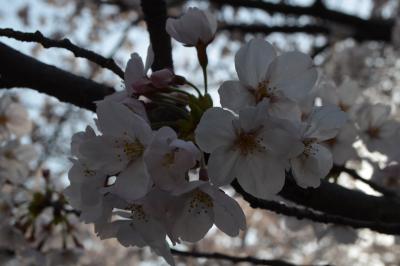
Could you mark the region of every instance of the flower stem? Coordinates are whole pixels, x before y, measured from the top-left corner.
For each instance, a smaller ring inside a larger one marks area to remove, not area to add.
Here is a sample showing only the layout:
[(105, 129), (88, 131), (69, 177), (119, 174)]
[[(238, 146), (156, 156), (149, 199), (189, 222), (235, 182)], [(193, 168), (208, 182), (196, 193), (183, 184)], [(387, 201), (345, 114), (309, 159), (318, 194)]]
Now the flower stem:
[(197, 93), (199, 97), (203, 95), (202, 94), (198, 88), (192, 83), (188, 81), (186, 81), (186, 84), (193, 88)]

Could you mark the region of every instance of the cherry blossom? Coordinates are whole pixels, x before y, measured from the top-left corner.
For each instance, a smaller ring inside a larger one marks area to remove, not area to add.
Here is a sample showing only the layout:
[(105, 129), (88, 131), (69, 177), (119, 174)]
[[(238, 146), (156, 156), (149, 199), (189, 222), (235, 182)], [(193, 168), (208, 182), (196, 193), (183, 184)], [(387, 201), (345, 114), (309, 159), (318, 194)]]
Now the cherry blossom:
[(320, 179), (326, 176), (332, 167), (333, 163), (332, 155), (328, 149), (319, 143), (326, 140), (331, 139), (336, 136), (340, 129), (347, 122), (347, 116), (335, 106), (324, 106), (322, 107), (316, 107), (307, 119), (307, 120), (301, 123), (299, 130), (300, 138), (304, 145), (303, 152), (298, 156), (290, 160), (293, 175), (298, 185), (304, 188), (311, 187), (318, 187), (320, 184)]
[(168, 127), (163, 127), (156, 132), (153, 140), (149, 146), (144, 156), (144, 159), (150, 174), (157, 186), (163, 189), (172, 190), (181, 185), (187, 182), (187, 174), (188, 170), (194, 167), (200, 158), (200, 153), (196, 146), (192, 142), (188, 142), (178, 139), (174, 130)]
[(188, 183), (188, 184), (174, 194), (180, 196), (170, 206), (171, 217), (174, 219), (171, 229), (172, 239), (179, 239), (191, 242), (196, 242), (203, 238), (210, 228), (214, 224), (222, 231), (228, 235), (233, 237), (238, 235), (240, 230), (245, 230), (246, 226), (246, 222), (244, 214), (241, 208), (237, 202), (216, 187), (211, 185), (207, 182), (199, 180)]
[(351, 159), (356, 159), (358, 156), (356, 151), (352, 144), (357, 140), (358, 136), (358, 132), (353, 122), (349, 121), (341, 128), (336, 137), (325, 141), (322, 143), (332, 152), (333, 160), (334, 164), (341, 165), (346, 164), (344, 163)]
[(98, 171), (89, 169), (81, 161), (74, 161), (74, 163), (68, 174), (70, 185), (65, 189), (64, 193), (73, 207), (81, 212), (80, 219), (88, 223), (95, 222), (101, 220), (106, 220), (111, 217), (112, 205), (110, 204), (112, 196), (110, 195), (104, 195), (103, 189), (107, 183), (107, 175)]
[(245, 106), (254, 106), (265, 98), (269, 103), (268, 111), (275, 116), (282, 118), (299, 119), (301, 114), (296, 102), (304, 98), (313, 87), (317, 78), (317, 72), (313, 64), (312, 60), (308, 55), (298, 52), (290, 52), (277, 56), (276, 52), (273, 46), (267, 42), (256, 37), (239, 49), (235, 57), (235, 67), (240, 81), (225, 81), (219, 89), (220, 101), (222, 106), (237, 112)]
[(319, 96), (321, 97), (322, 102), (324, 105), (328, 104), (332, 104), (336, 105), (343, 111), (349, 114), (352, 119), (357, 106), (356, 101), (360, 98), (361, 90), (356, 81), (346, 77), (338, 87), (332, 80), (325, 78), (320, 84)]
[(112, 101), (103, 101), (98, 104), (97, 112), (98, 118), (98, 126), (103, 135), (94, 137), (80, 145), (79, 151), (83, 156), (88, 167), (94, 170), (98, 170), (108, 175), (117, 175), (116, 182), (106, 190), (131, 200), (143, 197), (151, 187), (152, 181), (148, 173), (143, 159), (143, 155), (146, 148), (152, 140), (153, 133), (147, 122), (131, 111), (125, 106)]
[(166, 239), (167, 232), (162, 220), (159, 219), (150, 212), (143, 203), (146, 199), (133, 203), (126, 206), (127, 211), (116, 211), (115, 214), (122, 218), (110, 223), (100, 223), (96, 224), (96, 231), (101, 239), (113, 238), (114, 236), (123, 246), (134, 246), (141, 247), (148, 246), (157, 254), (162, 257), (171, 265), (175, 265), (174, 261), (170, 252)]
[(7, 95), (3, 95), (0, 99), (0, 139), (3, 140), (13, 135), (19, 137), (30, 132), (32, 128), (32, 124), (28, 117), (28, 115), (24, 107), (11, 98), (11, 96)]
[(356, 121), (359, 131), (360, 137), (370, 151), (377, 151), (384, 152), (389, 149), (391, 149), (392, 144), (391, 139), (395, 136), (399, 129), (399, 124), (397, 121), (390, 119), (390, 115), (391, 111), (390, 107), (382, 104), (364, 104), (357, 112), (356, 117)]
[(195, 134), (196, 142), (204, 152), (211, 153), (208, 164), (208, 171), (211, 182), (218, 186), (228, 184), (236, 177), (242, 187), (249, 193), (261, 198), (270, 198), (281, 190), (284, 184), (287, 159), (295, 157), (303, 151), (304, 146), (295, 136), (291, 129), (289, 124), (282, 120), (275, 119), (267, 115), (268, 103), (264, 101), (254, 107), (248, 107), (241, 110), (238, 117), (226, 110), (215, 107), (206, 111), (196, 129)]
[(195, 7), (190, 7), (181, 17), (177, 19), (169, 18), (166, 24), (166, 30), (171, 37), (187, 46), (206, 46), (213, 40), (217, 27), (217, 22), (216, 18), (207, 11), (203, 11)]

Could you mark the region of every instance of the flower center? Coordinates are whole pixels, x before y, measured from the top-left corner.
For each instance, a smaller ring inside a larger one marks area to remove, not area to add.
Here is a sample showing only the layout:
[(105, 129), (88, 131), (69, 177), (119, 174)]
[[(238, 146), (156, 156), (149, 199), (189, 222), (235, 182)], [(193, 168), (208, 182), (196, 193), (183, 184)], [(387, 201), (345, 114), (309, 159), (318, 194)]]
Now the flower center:
[(199, 215), (203, 210), (206, 214), (208, 211), (206, 210), (213, 207), (213, 201), (211, 197), (209, 195), (198, 189), (196, 189), (193, 193), (192, 199), (191, 200), (189, 204), (190, 204), (190, 208), (189, 208), (188, 212), (195, 212)]
[(145, 213), (142, 205), (135, 204), (131, 204), (129, 207), (129, 208), (131, 212), (133, 220), (134, 219), (143, 221), (148, 222), (148, 219), (146, 214)]
[(256, 103), (261, 102), (263, 98), (269, 98), (272, 102), (275, 98), (273, 92), (273, 88), (269, 87), (269, 82), (268, 80), (264, 80), (258, 84), (256, 89), (254, 93)]
[[(122, 140), (116, 140), (115, 143), (117, 146), (122, 147), (123, 152), (127, 158), (131, 161), (132, 161), (139, 157), (143, 154), (144, 150), (144, 146), (140, 143), (138, 139), (135, 139), (132, 143), (132, 141), (125, 140), (121, 141)], [(117, 155), (119, 160), (122, 161), (122, 156), (123, 155), (119, 154)]]
[(163, 156), (162, 164), (163, 166), (168, 167), (172, 165), (174, 163), (175, 159), (175, 153), (176, 152), (172, 151), (168, 153)]
[(369, 129), (368, 127), (367, 134), (371, 137), (369, 138), (378, 139), (380, 135), (380, 129), (377, 127), (370, 127)]
[(247, 154), (252, 153), (255, 151), (263, 148), (260, 143), (262, 139), (261, 138), (257, 138), (257, 134), (253, 132), (251, 133), (241, 132), (237, 134), (237, 137), (234, 143), (234, 146), (239, 149), (240, 153), (243, 155), (249, 155)]
[(8, 121), (8, 117), (4, 115), (0, 115), (0, 125), (5, 125)]
[(303, 140), (304, 148), (303, 154), (307, 157), (311, 155), (316, 155), (316, 152), (319, 150), (314, 149), (316, 148), (312, 145), (318, 141), (314, 138), (308, 138), (310, 139), (305, 139)]

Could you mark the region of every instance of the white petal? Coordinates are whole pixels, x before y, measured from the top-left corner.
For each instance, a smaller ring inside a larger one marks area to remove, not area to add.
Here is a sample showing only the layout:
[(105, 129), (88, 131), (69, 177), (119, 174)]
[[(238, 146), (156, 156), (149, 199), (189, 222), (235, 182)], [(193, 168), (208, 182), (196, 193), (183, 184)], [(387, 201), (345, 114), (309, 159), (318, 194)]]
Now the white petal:
[(245, 132), (254, 132), (260, 130), (264, 125), (268, 117), (267, 113), (268, 107), (269, 106), (266, 100), (263, 100), (263, 101), (257, 104), (257, 106), (249, 106), (244, 108), (240, 110), (239, 114), (239, 118), (240, 130), (242, 130)]
[(144, 69), (144, 74), (146, 75), (148, 71), (151, 67), (153, 63), (154, 59), (154, 52), (152, 48), (152, 45), (150, 44), (147, 51), (147, 55), (145, 64)]
[(128, 162), (128, 159), (123, 152), (121, 147), (116, 146), (116, 142), (121, 140), (114, 137), (104, 136), (97, 136), (85, 142), (80, 145), (79, 152), (85, 158), (85, 162), (87, 163), (89, 168), (95, 170), (101, 170), (108, 174), (114, 174), (120, 171), (125, 167)]
[(235, 112), (237, 112), (241, 109), (247, 106), (253, 106), (256, 104), (254, 95), (252, 94), (250, 90), (245, 87), (238, 81), (225, 81), (221, 86), (218, 91), (220, 96), (220, 102), (222, 107), (227, 108)]
[(225, 146), (229, 145), (234, 142), (235, 134), (232, 124), (232, 122), (235, 118), (231, 112), (215, 107), (207, 110), (203, 115), (195, 131), (195, 136), (196, 142), (199, 146), (204, 152), (210, 153), (214, 150), (220, 146)]
[(204, 204), (196, 202), (197, 204), (195, 205), (191, 203), (192, 199), (192, 193), (189, 197), (185, 202), (184, 207), (181, 212), (177, 217), (173, 230), (174, 234), (181, 238), (182, 240), (192, 242), (196, 242), (203, 238), (213, 224), (213, 212), (211, 208), (204, 205)]
[(142, 59), (137, 53), (132, 53), (125, 70), (124, 77), (125, 87), (126, 91), (130, 92), (131, 90), (132, 85), (136, 82), (142, 79), (145, 75), (144, 67)]
[(214, 36), (216, 28), (216, 23), (215, 19), (212, 19), (210, 14), (196, 8), (189, 8), (184, 15), (177, 19), (173, 19), (169, 18), (166, 24), (166, 30), (171, 37), (180, 42), (186, 45), (191, 46), (196, 46), (200, 40), (207, 45), (211, 41)]
[(347, 115), (336, 106), (332, 105), (328, 105), (320, 107), (315, 107), (313, 111), (308, 118), (306, 122), (309, 125), (304, 133), (304, 137), (309, 138), (315, 138), (321, 141), (327, 140), (332, 138), (336, 136), (340, 129), (344, 126), (348, 119)]
[(295, 101), (291, 100), (278, 91), (276, 94), (282, 94), (278, 96), (274, 96), (274, 98), (273, 99), (269, 101), (269, 105), (268, 112), (271, 116), (283, 119), (285, 119), (293, 121), (300, 121), (301, 119), (301, 111), (299, 106)]
[(280, 157), (285, 158), (291, 158), (296, 156), (300, 154), (304, 150), (304, 146), (296, 129), (288, 120), (281, 120), (275, 119), (269, 121), (268, 125), (265, 125), (265, 128), (260, 136), (265, 147), (273, 154)]
[(102, 133), (106, 135), (119, 136), (128, 135), (134, 138), (138, 138), (142, 144), (146, 145), (152, 137), (152, 131), (148, 123), (143, 119), (139, 116), (132, 112), (129, 108), (122, 104), (111, 101), (103, 101), (98, 103), (97, 111), (99, 128)]
[(146, 243), (137, 230), (131, 226), (131, 222), (127, 220), (128, 221), (120, 221), (114, 222), (115, 226), (118, 226), (118, 230), (116, 234), (116, 237), (121, 244), (126, 247), (131, 246), (145, 247)]
[(109, 191), (127, 200), (135, 200), (141, 198), (147, 194), (151, 187), (151, 180), (148, 173), (146, 168), (142, 159), (138, 159), (133, 162), (125, 169), (119, 174), (114, 185), (113, 185), (104, 191)]
[(234, 237), (238, 235), (240, 229), (245, 231), (246, 225), (246, 219), (242, 209), (238, 203), (233, 199), (227, 195), (222, 191), (217, 191), (213, 193), (214, 199), (214, 204), (213, 208), (214, 212), (214, 222), (217, 227), (228, 235)]
[(266, 80), (266, 75), (269, 65), (276, 57), (276, 53), (274, 47), (269, 43), (259, 38), (255, 38), (240, 48), (235, 57), (235, 65), (238, 76), (241, 83), (252, 88), (256, 88), (259, 82)]
[(320, 179), (325, 177), (329, 172), (333, 164), (332, 160), (332, 156), (329, 150), (323, 146), (315, 143), (312, 147), (312, 152), (309, 156), (303, 155), (291, 160), (292, 169), (293, 175), (298, 185), (304, 188), (311, 187), (318, 187), (320, 184)]
[(238, 150), (223, 146), (218, 148), (211, 153), (208, 163), (208, 171), (209, 177), (212, 183), (217, 186), (226, 185), (230, 183), (235, 177), (233, 173), (234, 168), (239, 156), (239, 152)]
[(270, 199), (278, 193), (283, 187), (285, 179), (285, 166), (283, 160), (279, 159), (259, 153), (240, 159), (238, 159), (235, 170), (235, 173), (240, 184), (245, 191), (256, 197), (263, 199)]
[(305, 97), (307, 94), (313, 87), (317, 79), (317, 71), (313, 64), (311, 57), (305, 54), (298, 52), (288, 52), (279, 56), (272, 62), (268, 71), (267, 78), (270, 82), (270, 86), (275, 87), (285, 92), (286, 96), (294, 100), (298, 100)]

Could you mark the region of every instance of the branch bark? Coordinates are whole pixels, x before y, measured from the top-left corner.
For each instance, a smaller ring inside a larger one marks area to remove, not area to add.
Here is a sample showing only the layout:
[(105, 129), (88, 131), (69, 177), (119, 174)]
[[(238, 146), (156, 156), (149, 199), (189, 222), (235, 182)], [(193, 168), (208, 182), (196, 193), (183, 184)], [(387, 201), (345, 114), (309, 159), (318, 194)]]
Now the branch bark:
[(147, 24), (148, 30), (150, 36), (150, 40), (155, 54), (154, 62), (152, 66), (153, 71), (159, 70), (164, 68), (168, 68), (173, 69), (171, 38), (166, 31), (167, 9), (166, 4), (164, 0), (142, 0), (141, 4), (143, 11), (145, 20)]
[(25, 55), (10, 47), (4, 44), (0, 43), (0, 56), (1, 60), (0, 69), (0, 88), (12, 88), (19, 87), (30, 88), (55, 97), (63, 102), (71, 103), (77, 106), (91, 110), (95, 110), (95, 106), (94, 101), (101, 100), (105, 96), (114, 92), (114, 89), (88, 79), (81, 77), (47, 64), (41, 62), (29, 56)]
[(326, 22), (332, 22), (346, 27), (352, 30), (352, 37), (359, 41), (366, 40), (377, 40), (390, 42), (392, 29), (394, 25), (394, 20), (389, 20), (365, 19), (355, 16), (332, 10), (326, 8), (322, 1), (316, 1), (312, 6), (302, 6), (290, 5), (282, 3), (273, 3), (255, 0), (210, 0), (211, 3), (221, 6), (227, 5), (238, 8), (242, 7), (247, 8), (253, 8), (258, 9), (270, 14), (274, 14), (278, 13), (286, 15), (303, 16), (310, 16)]

